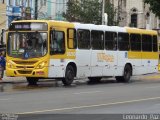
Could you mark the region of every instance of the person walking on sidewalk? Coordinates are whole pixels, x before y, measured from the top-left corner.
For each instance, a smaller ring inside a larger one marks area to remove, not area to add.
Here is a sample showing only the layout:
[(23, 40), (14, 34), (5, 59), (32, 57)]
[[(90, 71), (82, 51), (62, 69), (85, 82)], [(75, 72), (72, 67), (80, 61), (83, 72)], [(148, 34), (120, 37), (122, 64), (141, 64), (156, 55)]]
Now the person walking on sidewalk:
[(0, 79), (1, 81), (4, 75), (4, 72), (6, 63), (5, 58), (5, 53), (6, 52), (2, 51), (0, 53)]

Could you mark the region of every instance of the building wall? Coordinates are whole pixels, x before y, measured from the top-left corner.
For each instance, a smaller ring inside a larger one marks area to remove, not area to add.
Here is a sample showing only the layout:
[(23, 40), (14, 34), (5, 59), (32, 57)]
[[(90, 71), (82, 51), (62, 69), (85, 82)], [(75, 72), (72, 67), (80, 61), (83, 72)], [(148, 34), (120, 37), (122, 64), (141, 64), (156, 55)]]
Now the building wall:
[(2, 2), (3, 0), (0, 0), (0, 32), (1, 34), (1, 29), (5, 29), (6, 27), (7, 16), (6, 18), (6, 0), (3, 1), (5, 2), (4, 5)]
[[(50, 19), (63, 20), (62, 13), (65, 12), (67, 7), (66, 6), (68, 0), (47, 0), (46, 1), (46, 5), (40, 3), (44, 3), (42, 2), (45, 1), (45, 0), (38, 0), (38, 13), (39, 11), (38, 17), (39, 19), (43, 19), (44, 16), (44, 19)], [(35, 3), (35, 0), (33, 0), (33, 4)], [(33, 5), (33, 9), (34, 9), (35, 5)]]
[[(137, 14), (137, 27), (140, 28), (144, 28), (155, 29), (159, 28), (159, 20), (149, 9), (149, 5), (145, 4), (144, 4), (143, 0), (111, 0), (111, 1), (114, 5), (115, 9), (119, 9), (120, 22), (119, 25), (122, 26), (132, 26), (133, 24), (131, 22), (131, 17), (133, 14)], [(149, 16), (146, 15), (149, 14)]]

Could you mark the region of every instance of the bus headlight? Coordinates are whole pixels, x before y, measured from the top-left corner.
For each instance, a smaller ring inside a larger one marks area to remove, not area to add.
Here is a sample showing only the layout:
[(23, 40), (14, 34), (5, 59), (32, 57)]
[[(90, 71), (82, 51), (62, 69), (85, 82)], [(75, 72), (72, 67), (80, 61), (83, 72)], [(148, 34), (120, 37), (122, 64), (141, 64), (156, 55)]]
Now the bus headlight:
[(7, 67), (10, 68), (14, 68), (13, 64), (11, 62), (7, 62)]
[(36, 68), (37, 69), (41, 69), (45, 67), (47, 63), (47, 61), (43, 61), (45, 62), (41, 62)]

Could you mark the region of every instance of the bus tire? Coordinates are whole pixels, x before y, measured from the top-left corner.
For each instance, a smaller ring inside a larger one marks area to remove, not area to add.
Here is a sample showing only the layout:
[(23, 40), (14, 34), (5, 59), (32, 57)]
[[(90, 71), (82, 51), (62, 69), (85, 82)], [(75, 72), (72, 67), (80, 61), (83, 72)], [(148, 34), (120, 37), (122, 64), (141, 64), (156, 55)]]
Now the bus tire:
[(66, 69), (65, 76), (66, 77), (62, 79), (63, 84), (66, 86), (70, 86), (72, 83), (74, 79), (75, 75), (74, 69), (72, 65), (68, 65)]
[(88, 83), (100, 83), (100, 82), (102, 78), (103, 77), (88, 77), (89, 80)]
[(127, 64), (124, 69), (124, 71), (123, 76), (117, 76), (116, 78), (117, 82), (121, 82), (128, 83), (129, 82), (132, 75), (132, 69), (130, 65), (128, 64)]
[(29, 85), (37, 85), (37, 83), (39, 79), (38, 78), (30, 77), (26, 77), (28, 84)]

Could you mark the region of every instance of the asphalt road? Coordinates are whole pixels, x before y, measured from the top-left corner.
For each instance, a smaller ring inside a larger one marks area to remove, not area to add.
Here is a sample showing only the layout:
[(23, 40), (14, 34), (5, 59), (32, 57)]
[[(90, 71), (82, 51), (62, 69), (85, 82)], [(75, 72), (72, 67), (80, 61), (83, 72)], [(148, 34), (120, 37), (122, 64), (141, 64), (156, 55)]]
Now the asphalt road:
[(126, 84), (122, 83), (117, 83), (112, 79), (105, 79), (99, 84), (95, 84), (89, 85), (85, 80), (81, 81), (76, 81), (74, 85), (70, 87), (65, 87), (59, 82), (57, 86), (54, 81), (48, 82), (40, 82), (37, 87), (33, 87), (27, 86), (27, 83), (17, 83), (4, 84), (0, 86), (1, 90), (0, 95), (0, 113), (7, 113), (18, 114), (19, 118), (28, 119), (36, 119), (40, 120), (40, 119), (44, 120), (45, 119), (49, 120), (54, 118), (58, 120), (59, 119), (65, 119), (70, 120), (75, 119), (89, 119), (96, 120), (109, 118), (113, 118), (114, 120), (122, 118), (125, 119), (125, 114), (145, 114), (149, 115), (154, 114), (158, 115), (159, 120), (160, 118), (160, 84), (159, 73), (154, 75), (149, 75), (137, 77), (132, 78), (131, 82)]

